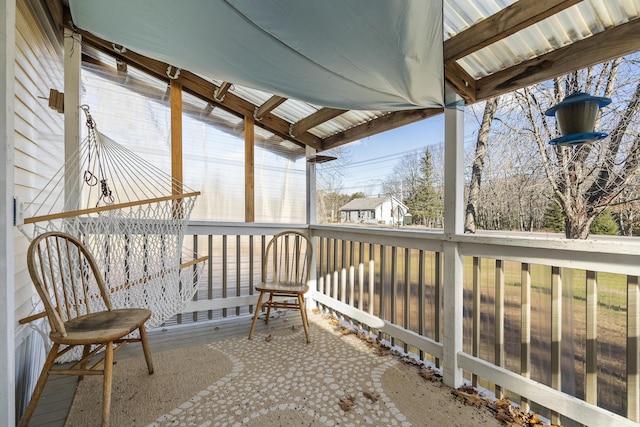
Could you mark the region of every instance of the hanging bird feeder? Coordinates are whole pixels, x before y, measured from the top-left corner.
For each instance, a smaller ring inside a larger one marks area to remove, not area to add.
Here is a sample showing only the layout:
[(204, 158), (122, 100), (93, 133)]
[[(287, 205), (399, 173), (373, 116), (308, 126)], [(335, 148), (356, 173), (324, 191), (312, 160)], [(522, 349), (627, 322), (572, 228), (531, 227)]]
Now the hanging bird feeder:
[(555, 116), (562, 136), (549, 141), (549, 145), (568, 146), (573, 146), (596, 141), (605, 138), (608, 134), (605, 132), (595, 132), (594, 129), (597, 111), (611, 102), (611, 98), (592, 96), (583, 92), (576, 92), (565, 97), (563, 101), (548, 109), (544, 114), (548, 116)]

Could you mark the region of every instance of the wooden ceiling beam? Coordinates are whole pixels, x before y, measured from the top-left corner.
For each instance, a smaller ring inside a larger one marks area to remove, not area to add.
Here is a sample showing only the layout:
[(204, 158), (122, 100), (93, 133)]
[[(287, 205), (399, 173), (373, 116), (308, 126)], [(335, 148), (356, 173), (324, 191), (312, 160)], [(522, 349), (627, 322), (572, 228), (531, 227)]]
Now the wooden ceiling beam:
[(443, 108), (429, 108), (422, 109), (398, 111), (387, 114), (376, 119), (351, 128), (323, 139), (322, 149), (327, 150), (379, 133), (435, 116), (443, 113)]
[(511, 91), (597, 64), (622, 56), (636, 52), (640, 50), (640, 19), (636, 19), (561, 48), (515, 66), (483, 78), (476, 81), (476, 97), (478, 101), (484, 100)]
[(444, 74), (445, 81), (451, 85), (459, 95), (460, 94), (467, 104), (476, 102), (476, 82), (466, 71), (466, 70), (455, 61), (452, 61), (445, 65)]
[[(207, 102), (211, 102), (241, 118), (248, 116), (252, 117), (257, 106), (239, 97), (231, 92), (227, 92), (223, 101), (216, 100), (213, 96), (218, 86), (199, 76), (186, 70), (180, 70), (177, 78), (183, 86), (183, 90)], [(156, 78), (168, 83), (170, 79), (166, 70), (172, 70), (171, 74), (175, 75), (175, 68), (163, 62), (152, 59), (128, 50), (119, 53), (113, 48), (112, 43), (95, 36), (83, 30), (75, 29), (83, 38), (83, 43), (87, 43), (96, 49), (116, 58), (124, 60), (130, 65)], [(316, 136), (305, 131), (298, 134), (294, 137), (290, 135), (291, 123), (267, 112), (260, 122), (256, 122), (257, 125), (279, 136), (303, 147), (307, 145), (320, 151), (321, 145), (321, 139)]]
[(444, 59), (445, 63), (459, 59), (532, 25), (582, 1), (582, 0), (520, 0), (452, 37), (444, 42)]
[(321, 108), (314, 113), (306, 117), (291, 125), (289, 134), (293, 137), (295, 137), (309, 130), (346, 112), (348, 110), (329, 108)]
[(254, 119), (258, 121), (262, 119), (266, 114), (272, 111), (283, 103), (288, 99), (286, 98), (274, 95), (266, 101), (255, 109), (254, 114)]

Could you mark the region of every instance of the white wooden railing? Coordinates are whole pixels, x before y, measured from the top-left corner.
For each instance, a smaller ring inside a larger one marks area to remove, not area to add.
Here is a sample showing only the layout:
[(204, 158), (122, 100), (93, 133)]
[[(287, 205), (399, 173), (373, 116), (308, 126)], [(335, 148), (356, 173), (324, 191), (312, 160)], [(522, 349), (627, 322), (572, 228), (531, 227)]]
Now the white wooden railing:
[[(193, 222), (187, 233), (199, 237), (187, 239), (198, 254), (211, 256), (200, 279), (201, 289), (197, 297), (175, 321), (184, 323), (251, 313), (256, 300), (252, 286), (260, 276), (261, 255), (269, 237), (285, 229), (296, 229), (314, 236), (316, 267), (310, 299), (349, 321), (366, 328), (419, 357), (442, 367), (448, 382), (446, 366), (456, 366), (471, 383), (547, 415), (556, 423), (566, 419), (586, 425), (604, 425), (637, 426), (640, 419), (640, 293), (638, 281), (640, 274), (640, 242), (633, 239), (570, 241), (553, 235), (494, 234), (478, 235), (448, 235), (438, 232), (361, 227), (286, 225), (258, 225)], [(574, 317), (566, 305), (575, 299), (584, 305), (584, 333), (580, 332), (580, 357), (566, 354), (568, 330), (564, 319)], [(621, 304), (598, 303), (610, 290), (598, 289), (598, 276), (616, 273), (616, 279), (625, 281)], [(463, 283), (452, 283), (446, 275), (445, 247), (453, 247), (464, 260)], [(600, 317), (620, 329), (614, 354), (598, 352), (598, 345), (612, 337), (598, 335)], [(561, 392), (566, 366), (576, 366), (580, 385), (573, 393)], [(605, 374), (621, 380), (614, 387), (614, 402), (598, 402), (598, 386), (602, 398)], [(572, 277), (580, 277), (584, 284), (584, 293), (567, 300), (567, 289), (583, 289)], [(625, 361), (599, 374), (599, 366), (609, 366), (611, 357)], [(462, 339), (463, 351), (452, 351), (446, 347)], [(532, 360), (543, 360), (543, 373), (536, 372)], [(450, 296), (457, 292), (464, 296), (460, 298)], [(541, 315), (548, 323), (537, 321)], [(532, 300), (532, 295), (545, 301)]]

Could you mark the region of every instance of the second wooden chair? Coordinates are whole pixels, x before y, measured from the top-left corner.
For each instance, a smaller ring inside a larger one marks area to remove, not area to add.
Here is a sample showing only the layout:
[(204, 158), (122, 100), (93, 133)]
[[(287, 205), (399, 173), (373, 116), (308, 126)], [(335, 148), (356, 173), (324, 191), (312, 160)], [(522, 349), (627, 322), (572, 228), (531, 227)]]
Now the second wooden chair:
[[(304, 294), (308, 292), (309, 271), (313, 250), (311, 242), (304, 234), (293, 231), (287, 231), (275, 235), (267, 245), (263, 260), (262, 282), (254, 288), (260, 292), (249, 335), (249, 339), (253, 338), (255, 327), (261, 308), (267, 307), (265, 323), (268, 323), (272, 308), (296, 309), (300, 311), (307, 342), (310, 342), (308, 318), (304, 301)], [(264, 301), (265, 295), (269, 298)]]

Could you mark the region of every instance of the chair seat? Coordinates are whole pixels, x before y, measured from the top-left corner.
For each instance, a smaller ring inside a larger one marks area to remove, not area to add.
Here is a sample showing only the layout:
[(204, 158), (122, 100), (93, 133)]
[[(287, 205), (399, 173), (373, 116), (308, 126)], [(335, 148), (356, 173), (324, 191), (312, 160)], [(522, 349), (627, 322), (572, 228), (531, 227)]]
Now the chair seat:
[(309, 286), (306, 284), (302, 284), (294, 282), (285, 282), (277, 281), (279, 282), (261, 283), (254, 288), (260, 292), (276, 292), (274, 293), (282, 292), (292, 294), (304, 294), (309, 290)]
[(60, 344), (75, 345), (81, 345), (94, 343), (114, 341), (136, 330), (148, 320), (152, 313), (149, 309), (128, 308), (92, 313), (75, 318), (65, 323), (65, 327), (67, 332), (67, 336), (63, 336), (57, 332), (52, 332), (50, 335), (51, 340)]

